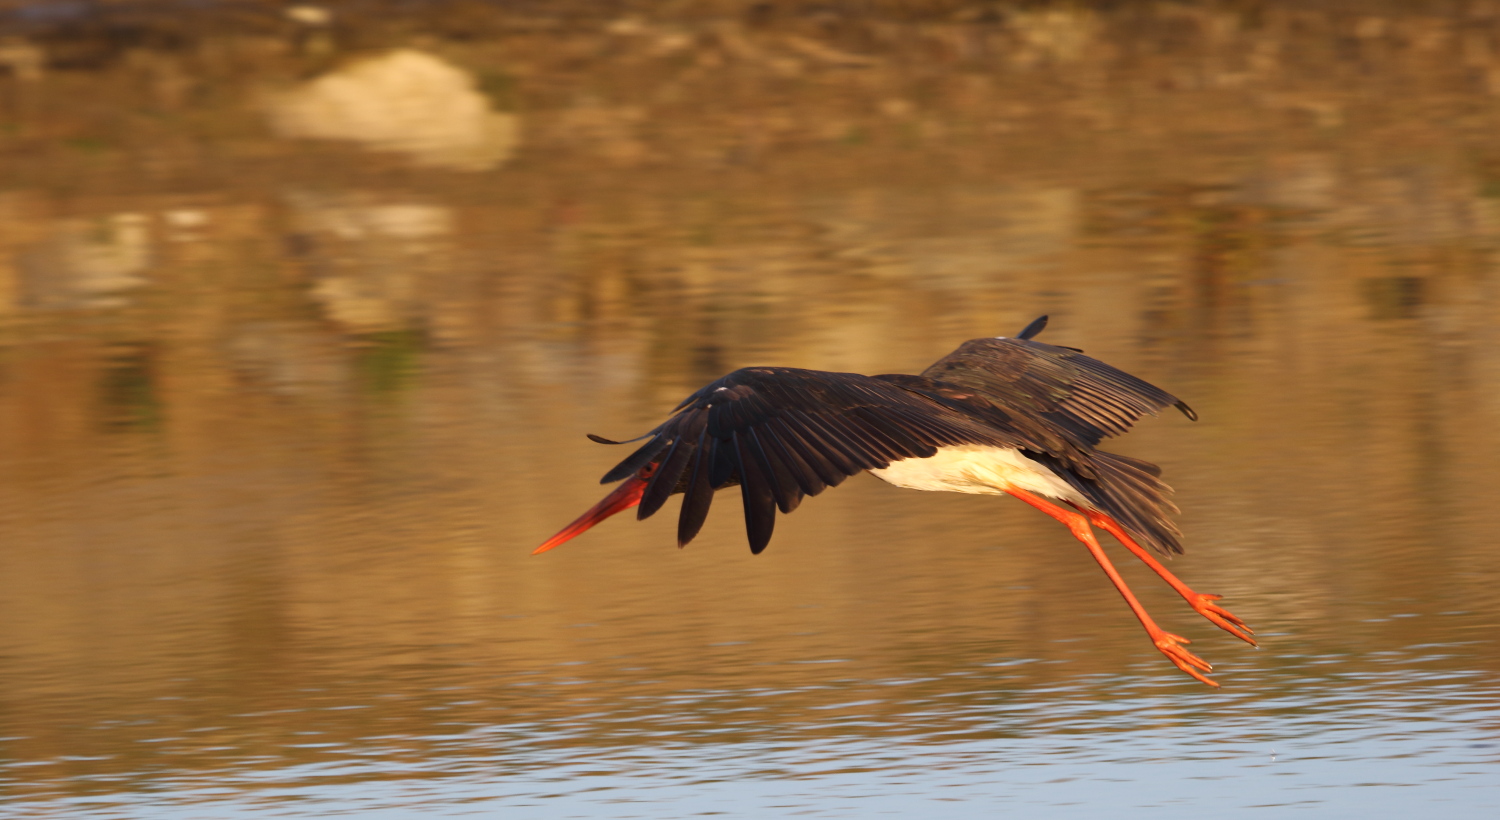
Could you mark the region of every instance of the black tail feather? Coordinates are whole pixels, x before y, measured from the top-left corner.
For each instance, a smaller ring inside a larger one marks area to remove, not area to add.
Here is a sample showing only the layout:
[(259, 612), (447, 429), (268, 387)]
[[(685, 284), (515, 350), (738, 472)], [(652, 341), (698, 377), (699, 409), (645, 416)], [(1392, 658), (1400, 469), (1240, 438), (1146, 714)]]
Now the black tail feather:
[(1115, 519), (1142, 545), (1163, 554), (1181, 554), (1183, 550), (1180, 539), (1181, 533), (1170, 517), (1179, 510), (1170, 500), (1171, 487), (1159, 479), (1160, 470), (1155, 465), (1132, 458), (1096, 451), (1091, 456), (1098, 473), (1097, 481), (1082, 481), (1080, 488), (1100, 511)]
[(1163, 554), (1182, 554), (1181, 532), (1172, 520), (1178, 509), (1170, 500), (1172, 488), (1159, 479), (1160, 467), (1141, 460), (1094, 450), (1088, 459), (1096, 477), (1086, 478), (1055, 457), (1025, 452), (1028, 457), (1046, 466), (1081, 493), (1093, 508), (1115, 520), (1141, 545)]

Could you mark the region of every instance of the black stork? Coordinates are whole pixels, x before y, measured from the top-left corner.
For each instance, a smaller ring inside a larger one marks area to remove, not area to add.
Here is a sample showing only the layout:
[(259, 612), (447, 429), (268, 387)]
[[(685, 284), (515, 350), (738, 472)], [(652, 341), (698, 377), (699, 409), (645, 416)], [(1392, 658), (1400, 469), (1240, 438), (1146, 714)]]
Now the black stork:
[[(751, 551), (760, 554), (772, 537), (776, 508), (790, 514), (803, 500), (864, 470), (897, 487), (933, 491), (1012, 495), (1064, 524), (1088, 549), (1162, 653), (1178, 668), (1211, 687), (1220, 685), (1203, 674), (1213, 667), (1185, 648), (1189, 640), (1158, 628), (1106, 556), (1090, 525), (1109, 532), (1213, 624), (1254, 646), (1253, 631), (1239, 618), (1214, 603), (1220, 596), (1196, 592), (1169, 572), (1149, 551), (1169, 555), (1183, 552), (1168, 488), (1154, 464), (1095, 449), (1102, 439), (1124, 433), (1139, 417), (1173, 406), (1195, 421), (1194, 410), (1159, 388), (1070, 348), (1032, 341), (1048, 322), (1042, 315), (1015, 337), (972, 339), (918, 375), (865, 375), (776, 367), (748, 367), (726, 375), (686, 398), (663, 424), (633, 441), (648, 440), (604, 476), (600, 483), (625, 482), (533, 552), (549, 551), (615, 513), (638, 505), (638, 520), (652, 516), (673, 493), (684, 495), (677, 528), (680, 547), (699, 534), (716, 490), (739, 485)], [(590, 434), (592, 440), (610, 445), (619, 443)]]

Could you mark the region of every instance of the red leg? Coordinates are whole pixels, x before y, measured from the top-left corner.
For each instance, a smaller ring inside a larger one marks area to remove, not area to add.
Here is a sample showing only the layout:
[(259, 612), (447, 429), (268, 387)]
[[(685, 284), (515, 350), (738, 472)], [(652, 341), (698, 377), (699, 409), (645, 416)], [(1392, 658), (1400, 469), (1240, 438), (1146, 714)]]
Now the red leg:
[(1189, 640), (1163, 630), (1155, 624), (1109, 560), (1093, 533), (1088, 520), (1084, 515), (1066, 510), (1030, 493), (1008, 488), (1007, 493), (1036, 508), (1067, 526), (1075, 537), (1086, 546), (1147, 632), (1156, 647), (1178, 668), (1201, 682), (1216, 688), (1221, 685), (1201, 673), (1212, 670), (1212, 666), (1183, 647)]
[(1147, 550), (1141, 546), (1112, 518), (1096, 511), (1081, 510), (1092, 524), (1106, 530), (1163, 579), (1200, 614), (1222, 629), (1254, 646), (1258, 646), (1251, 629), (1238, 617), (1213, 603), (1223, 596), (1196, 592), (1181, 581)]

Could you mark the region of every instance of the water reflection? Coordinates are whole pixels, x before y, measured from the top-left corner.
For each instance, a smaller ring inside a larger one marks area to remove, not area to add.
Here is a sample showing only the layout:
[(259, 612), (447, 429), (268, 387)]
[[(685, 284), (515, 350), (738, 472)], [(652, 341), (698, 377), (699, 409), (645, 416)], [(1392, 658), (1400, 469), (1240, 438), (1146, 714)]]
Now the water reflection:
[(125, 293), (148, 283), (142, 275), (150, 263), (150, 241), (148, 219), (139, 213), (118, 213), (92, 219), (62, 220), (55, 224), (50, 237), (30, 247), (16, 258), (16, 306), (36, 309), (109, 308), (125, 304)]
[[(741, 806), (847, 816), (885, 810), (966, 817), (995, 805), (1045, 806), (1048, 816), (1248, 811), (1266, 803), (1374, 813), (1444, 801), (1475, 816), (1493, 805), (1499, 559), (1491, 546), (1498, 384), (1494, 19), (1291, 12), (1270, 4), (1261, 17), (1171, 7), (1135, 13), (1052, 9), (911, 23), (876, 18), (624, 19), (499, 25), (456, 10), (452, 29), (355, 47), (340, 22), (225, 32), (206, 24), (179, 48), (123, 47), (63, 27), (3, 42), (0, 94), (0, 617), (0, 814), (134, 816), (450, 812), (671, 816)], [(1132, 579), (1149, 607), (1216, 663), (1229, 692), (1207, 694), (1162, 668), (1087, 557), (1049, 520), (993, 499), (927, 496), (855, 479), (783, 520), (774, 549), (752, 560), (728, 497), (691, 550), (673, 551), (670, 518), (610, 523), (540, 560), (526, 551), (596, 498), (594, 480), (617, 456), (580, 435), (634, 436), (704, 380), (756, 362), (875, 373), (917, 370), (969, 337), (1011, 331), (1045, 311), (1055, 335), (1187, 397), (1204, 421), (1149, 421), (1120, 448), (1164, 465), (1179, 494), (1190, 553), (1172, 568), (1198, 588), (1220, 593), (1268, 639), (1256, 653), (1195, 622), (1153, 579)], [(268, 131), (266, 88), (347, 126), (341, 94), (382, 125), (361, 131)], [(416, 59), (429, 79), (398, 117), (377, 80)], [(525, 116), (527, 137), (499, 152), (482, 123)]]

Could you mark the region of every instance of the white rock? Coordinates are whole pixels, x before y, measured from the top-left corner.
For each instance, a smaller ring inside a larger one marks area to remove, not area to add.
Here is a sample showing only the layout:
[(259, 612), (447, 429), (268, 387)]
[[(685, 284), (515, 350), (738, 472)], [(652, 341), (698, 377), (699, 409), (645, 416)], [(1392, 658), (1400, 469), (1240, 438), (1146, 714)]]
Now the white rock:
[(333, 14), (329, 9), (312, 5), (296, 5), (285, 8), (284, 14), (289, 20), (309, 26), (325, 26), (331, 23)]
[(378, 57), (362, 60), (271, 98), (268, 108), (272, 126), (281, 136), (353, 141), (373, 149), (401, 152), (426, 165), (465, 170), (483, 170), (497, 167), (510, 158), (519, 140), (518, 120), (514, 115), (491, 110), (489, 99), (477, 90), (471, 74), (432, 55), (411, 49), (402, 49)]

